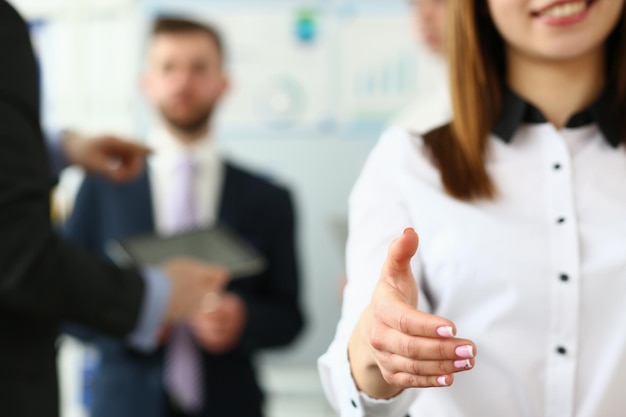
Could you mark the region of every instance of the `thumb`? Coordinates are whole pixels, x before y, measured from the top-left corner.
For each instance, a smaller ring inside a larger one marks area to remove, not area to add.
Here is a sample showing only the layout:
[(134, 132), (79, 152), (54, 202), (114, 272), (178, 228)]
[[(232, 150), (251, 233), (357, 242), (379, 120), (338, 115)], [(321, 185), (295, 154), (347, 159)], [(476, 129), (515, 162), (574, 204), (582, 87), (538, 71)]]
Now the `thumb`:
[(412, 276), (410, 261), (417, 251), (419, 239), (417, 233), (411, 228), (407, 228), (400, 237), (392, 242), (389, 248), (387, 257), (382, 270), (382, 278), (395, 282), (400, 279)]

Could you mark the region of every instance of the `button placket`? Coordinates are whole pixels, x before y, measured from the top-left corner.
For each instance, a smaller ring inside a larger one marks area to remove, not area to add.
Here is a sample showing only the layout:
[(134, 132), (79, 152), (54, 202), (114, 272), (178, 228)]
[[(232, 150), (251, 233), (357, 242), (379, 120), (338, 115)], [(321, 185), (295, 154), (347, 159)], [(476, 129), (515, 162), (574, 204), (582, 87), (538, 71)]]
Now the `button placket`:
[(576, 362), (575, 355), (578, 337), (579, 286), (576, 279), (579, 263), (578, 238), (574, 192), (573, 161), (562, 133), (550, 127), (543, 138), (546, 182), (547, 212), (551, 229), (551, 256), (552, 273), (550, 284), (550, 334), (547, 347), (546, 408), (546, 416), (551, 417), (571, 416), (573, 412)]

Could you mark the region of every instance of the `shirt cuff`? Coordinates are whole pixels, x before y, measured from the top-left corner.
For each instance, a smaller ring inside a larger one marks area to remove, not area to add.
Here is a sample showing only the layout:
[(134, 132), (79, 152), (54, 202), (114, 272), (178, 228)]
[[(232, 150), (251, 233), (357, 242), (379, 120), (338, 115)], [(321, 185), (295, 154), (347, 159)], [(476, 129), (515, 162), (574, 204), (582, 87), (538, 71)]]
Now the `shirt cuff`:
[(63, 169), (69, 166), (69, 162), (65, 156), (62, 143), (63, 131), (59, 130), (58, 131), (44, 132), (44, 136), (46, 143), (53, 176), (58, 177)]
[(385, 417), (397, 415), (398, 416), (403, 417), (408, 415), (408, 410), (417, 398), (417, 389), (413, 388), (409, 389), (406, 389), (396, 396), (391, 399), (385, 400), (375, 399), (362, 392), (359, 392), (359, 402), (358, 406), (362, 407), (365, 411), (365, 415), (375, 417)]
[(127, 338), (127, 342), (134, 348), (146, 352), (150, 352), (154, 350), (158, 347), (159, 337), (162, 321), (166, 309), (170, 298), (171, 289), (169, 280), (163, 271), (155, 268), (144, 268), (142, 276), (145, 284), (144, 296), (137, 325), (131, 334)]
[[(328, 400), (341, 417), (405, 417), (409, 409), (418, 397), (419, 389), (406, 389), (396, 396), (386, 400), (374, 399), (359, 390), (352, 376), (345, 344), (336, 344), (334, 343), (326, 354), (319, 358), (318, 365), (321, 382)], [(339, 349), (338, 345), (344, 347)]]

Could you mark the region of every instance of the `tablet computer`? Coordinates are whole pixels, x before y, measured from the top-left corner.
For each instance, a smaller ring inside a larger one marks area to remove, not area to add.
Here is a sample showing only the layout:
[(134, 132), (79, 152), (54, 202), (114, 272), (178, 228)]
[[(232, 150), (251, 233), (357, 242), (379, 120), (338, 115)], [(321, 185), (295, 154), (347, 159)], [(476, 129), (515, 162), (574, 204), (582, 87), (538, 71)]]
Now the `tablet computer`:
[(218, 264), (228, 269), (234, 279), (255, 275), (262, 272), (267, 266), (267, 261), (263, 255), (229, 228), (223, 225), (217, 225), (209, 228), (199, 229), (184, 233), (167, 236), (153, 234), (112, 241), (107, 245), (106, 251), (110, 258), (118, 265), (122, 267), (150, 265), (157, 266), (169, 259), (181, 256), (194, 258), (204, 262)]

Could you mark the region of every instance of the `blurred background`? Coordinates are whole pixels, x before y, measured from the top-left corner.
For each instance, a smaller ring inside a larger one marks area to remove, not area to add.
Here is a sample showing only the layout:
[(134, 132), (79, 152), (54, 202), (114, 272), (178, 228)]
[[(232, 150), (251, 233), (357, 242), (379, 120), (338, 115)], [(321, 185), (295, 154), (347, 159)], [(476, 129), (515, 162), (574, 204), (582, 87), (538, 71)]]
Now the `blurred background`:
[[(366, 157), (378, 137), (400, 111), (420, 96), (426, 96), (441, 69), (418, 44), (409, 0), (11, 0), (29, 21), (42, 73), (44, 126), (48, 129), (71, 128), (84, 133), (112, 133), (141, 140), (151, 116), (140, 95), (139, 76), (144, 58), (144, 45), (150, 23), (155, 16), (171, 12), (217, 25), (224, 35), (228, 52), (227, 63), (233, 87), (216, 117), (219, 145), (230, 158), (275, 178), (292, 188), (296, 201), (304, 305), (308, 324), (303, 335), (289, 348), (265, 354), (259, 359), (269, 399), (268, 412), (269, 417), (320, 417), (333, 416), (322, 392), (314, 362), (327, 349), (339, 317), (348, 195)], [(75, 340), (63, 340), (59, 362), (61, 366), (63, 417), (86, 417), (81, 404), (87, 394), (81, 381), (87, 371), (88, 351)], [(54, 200), (60, 213), (68, 213), (83, 174), (75, 167), (64, 172)]]

